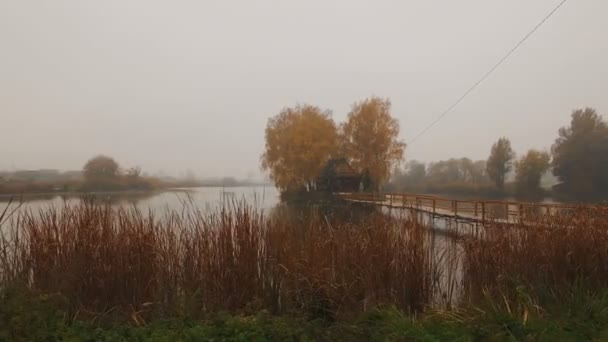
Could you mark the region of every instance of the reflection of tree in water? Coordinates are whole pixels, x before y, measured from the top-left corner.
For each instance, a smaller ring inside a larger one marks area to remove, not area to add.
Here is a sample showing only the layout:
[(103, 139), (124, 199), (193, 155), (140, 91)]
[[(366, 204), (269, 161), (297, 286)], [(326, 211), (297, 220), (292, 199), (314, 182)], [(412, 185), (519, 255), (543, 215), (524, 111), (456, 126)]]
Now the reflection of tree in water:
[(507, 212), (509, 220), (531, 221), (542, 218), (543, 216), (561, 213), (563, 210), (555, 208), (551, 209), (540, 204), (536, 205), (529, 203), (486, 203), (486, 220), (499, 219), (507, 219)]
[(23, 202), (25, 203), (29, 201), (37, 201), (52, 200), (59, 196), (55, 194), (27, 194), (25, 195), (18, 195), (4, 196), (0, 197), (0, 205), (3, 203), (14, 202), (12, 203), (19, 202)]
[(77, 200), (83, 200), (92, 201), (97, 203), (120, 204), (125, 203), (132, 204), (136, 204), (142, 200), (146, 200), (159, 195), (162, 192), (142, 191), (127, 191), (123, 192), (110, 192), (58, 194), (29, 194), (22, 196), (13, 196), (0, 199), (0, 203), (12, 201), (15, 202), (23, 202), (25, 203), (35, 201), (51, 201), (56, 199), (60, 199), (65, 202)]
[(364, 220), (375, 214), (381, 214), (381, 210), (376, 207), (363, 205), (351, 204), (330, 203), (310, 205), (305, 205), (289, 204), (284, 202), (272, 208), (268, 216), (271, 220), (285, 219), (292, 223), (304, 226), (313, 222), (325, 222), (331, 225), (337, 225), (338, 221), (342, 226), (346, 223), (360, 223)]
[(110, 205), (126, 205), (135, 206), (139, 204), (140, 202), (148, 200), (159, 195), (162, 192), (137, 192), (121, 192), (101, 193), (79, 194), (75, 194), (61, 195), (61, 197), (64, 201), (75, 200), (85, 201), (99, 204)]

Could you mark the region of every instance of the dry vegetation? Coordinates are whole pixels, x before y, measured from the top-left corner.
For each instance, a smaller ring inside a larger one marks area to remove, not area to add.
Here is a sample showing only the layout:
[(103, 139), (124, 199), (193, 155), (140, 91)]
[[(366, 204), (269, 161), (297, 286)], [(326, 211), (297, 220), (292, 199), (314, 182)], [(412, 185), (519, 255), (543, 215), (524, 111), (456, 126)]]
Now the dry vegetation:
[(43, 293), (60, 293), (68, 298), (71, 311), (102, 313), (109, 310), (126, 309), (141, 315), (186, 315), (195, 317), (223, 310), (234, 312), (254, 312), (265, 309), (275, 313), (304, 312), (312, 316), (330, 319), (363, 311), (382, 303), (395, 305), (401, 309), (419, 311), (429, 303), (438, 286), (439, 270), (429, 247), (430, 237), (417, 223), (392, 220), (376, 214), (357, 224), (338, 224), (317, 216), (300, 224), (281, 216), (269, 219), (242, 204), (207, 216), (193, 210), (169, 212), (161, 218), (134, 210), (86, 203), (81, 205), (26, 214), (14, 219), (12, 230), (0, 247), (3, 287), (19, 284)]
[[(329, 320), (353, 316), (376, 307), (390, 305), (407, 312), (419, 312), (441, 301), (444, 305), (477, 303), (485, 295), (501, 301), (515, 301), (522, 286), (533, 298), (549, 292), (558, 293), (583, 284), (587, 290), (605, 289), (608, 284), (608, 223), (604, 214), (582, 209), (574, 214), (539, 218), (536, 227), (528, 222), (520, 227), (493, 225), (480, 237), (466, 237), (457, 245), (445, 244), (463, 252), (461, 273), (455, 272), (456, 254), (438, 250), (428, 229), (415, 220), (392, 219), (378, 213), (356, 223), (332, 220), (318, 215), (300, 222), (280, 215), (269, 218), (242, 204), (207, 215), (192, 209), (168, 212), (158, 217), (135, 210), (84, 203), (80, 205), (25, 214), (15, 218), (0, 245), (0, 285), (4, 288), (23, 286), (38, 293), (59, 293), (66, 298), (66, 310), (79, 317), (122, 313), (129, 320), (139, 324), (156, 317), (202, 317), (218, 311), (249, 314), (265, 310), (278, 314), (298, 313)], [(459, 304), (451, 297), (462, 293)], [(461, 285), (465, 292), (453, 290)]]
[(563, 295), (574, 287), (583, 286), (585, 290), (597, 291), (608, 288), (608, 214), (605, 207), (581, 207), (575, 210), (551, 215), (528, 215), (528, 221), (514, 226), (507, 226), (499, 224), (489, 225), (481, 238), (468, 240), (465, 244), (464, 277), (468, 293), (472, 296), (478, 296), (483, 292), (495, 295), (516, 295), (513, 291), (525, 287), (527, 291), (540, 295), (549, 293)]

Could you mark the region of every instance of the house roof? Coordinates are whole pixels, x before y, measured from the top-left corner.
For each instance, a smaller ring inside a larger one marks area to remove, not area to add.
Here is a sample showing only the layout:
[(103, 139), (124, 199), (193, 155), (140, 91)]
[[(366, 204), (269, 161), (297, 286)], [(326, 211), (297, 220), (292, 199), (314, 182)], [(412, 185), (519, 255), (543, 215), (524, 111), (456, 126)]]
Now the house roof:
[(359, 177), (360, 175), (348, 162), (345, 158), (335, 158), (329, 160), (325, 168), (326, 171), (333, 169), (336, 176), (341, 177)]

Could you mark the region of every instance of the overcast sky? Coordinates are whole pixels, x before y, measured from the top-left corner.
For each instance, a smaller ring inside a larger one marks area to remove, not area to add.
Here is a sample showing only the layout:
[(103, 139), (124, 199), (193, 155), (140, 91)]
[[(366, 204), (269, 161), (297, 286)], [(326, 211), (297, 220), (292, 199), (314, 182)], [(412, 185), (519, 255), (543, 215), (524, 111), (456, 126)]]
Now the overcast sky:
[[(0, 0), (0, 169), (27, 168), (79, 169), (90, 156), (102, 153), (115, 157), (123, 166), (139, 165), (147, 171), (179, 174), (189, 169), (202, 176), (259, 174), (259, 157), (264, 147), (264, 129), (268, 118), (285, 106), (308, 102), (332, 110), (335, 121), (343, 121), (353, 102), (375, 94), (393, 100), (393, 114), (400, 121), (402, 140), (409, 141), (464, 93), (476, 81), (544, 17), (561, 0), (369, 0), (273, 0), (211, 1), (93, 0)], [(427, 161), (464, 156), (485, 160), (492, 143), (500, 136), (508, 136), (519, 154), (530, 148), (550, 148), (559, 127), (568, 124), (572, 109), (589, 105), (608, 117), (608, 0), (570, 0), (482, 85), (432, 129), (406, 149), (406, 158)]]

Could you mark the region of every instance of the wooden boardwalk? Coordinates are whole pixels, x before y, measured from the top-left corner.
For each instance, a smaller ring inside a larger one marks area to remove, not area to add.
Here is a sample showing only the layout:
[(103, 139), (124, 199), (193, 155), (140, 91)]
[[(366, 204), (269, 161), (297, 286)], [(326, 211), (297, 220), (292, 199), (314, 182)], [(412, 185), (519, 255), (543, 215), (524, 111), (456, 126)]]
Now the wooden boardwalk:
[(519, 223), (529, 221), (540, 216), (560, 214), (572, 212), (581, 206), (562, 204), (534, 203), (487, 200), (459, 200), (427, 195), (396, 193), (338, 193), (339, 197), (351, 203), (359, 203), (391, 208), (412, 209), (438, 216), (482, 223), (486, 222), (501, 223)]

